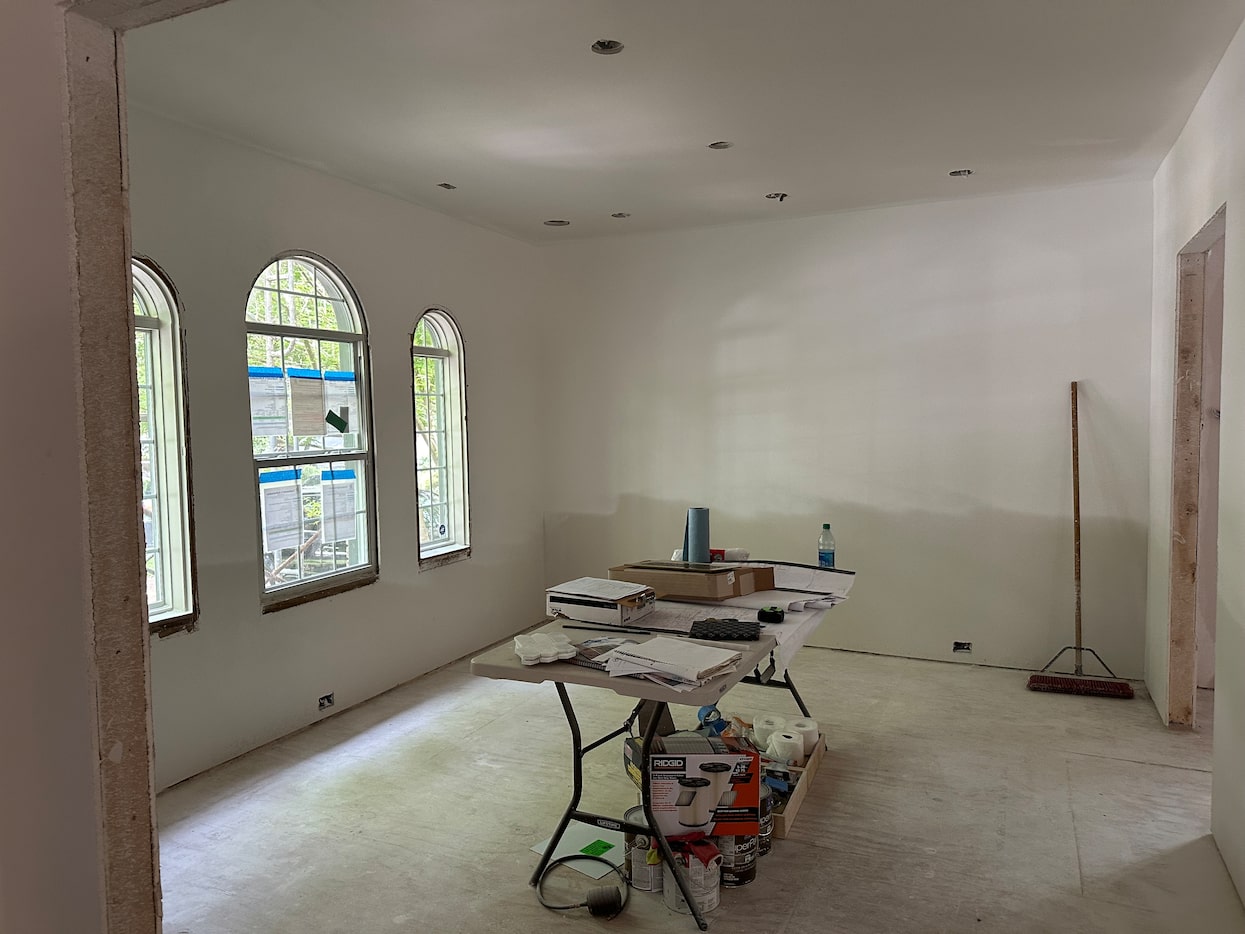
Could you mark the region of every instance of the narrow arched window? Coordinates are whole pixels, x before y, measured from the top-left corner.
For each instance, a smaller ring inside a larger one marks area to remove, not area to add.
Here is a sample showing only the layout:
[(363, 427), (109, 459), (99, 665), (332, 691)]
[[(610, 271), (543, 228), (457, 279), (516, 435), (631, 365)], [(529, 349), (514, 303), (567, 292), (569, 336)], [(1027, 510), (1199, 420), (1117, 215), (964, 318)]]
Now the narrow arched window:
[(412, 336), (413, 400), (417, 510), (420, 567), (429, 567), (470, 555), (467, 443), (466, 387), (462, 337), (452, 317), (443, 308), (429, 308), (420, 316)]
[(182, 345), (177, 302), (173, 286), (153, 262), (136, 258), (132, 262), (135, 357), (138, 394), (142, 517), (145, 539), (146, 588), (149, 622), (154, 631), (181, 628), (194, 621), (197, 606), (193, 546), (189, 445), (187, 436)]
[(252, 440), (259, 519), (263, 609), (274, 610), (373, 581), (378, 574), (366, 326), (362, 308), (345, 278), (322, 258), (293, 253), (274, 260), (255, 281), (247, 301), (247, 356)]

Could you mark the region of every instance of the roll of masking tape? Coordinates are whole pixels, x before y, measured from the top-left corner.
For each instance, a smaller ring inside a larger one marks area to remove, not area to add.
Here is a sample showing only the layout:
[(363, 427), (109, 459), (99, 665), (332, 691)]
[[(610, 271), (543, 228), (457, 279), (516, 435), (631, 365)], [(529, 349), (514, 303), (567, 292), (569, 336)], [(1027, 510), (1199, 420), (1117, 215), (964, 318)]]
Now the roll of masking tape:
[(769, 741), (772, 734), (785, 729), (787, 724), (785, 718), (767, 714), (759, 714), (754, 717), (753, 728), (754, 739), (757, 746), (764, 749)]
[(820, 733), (819, 725), (815, 720), (808, 718), (800, 718), (791, 721), (786, 725), (789, 731), (800, 734), (803, 739), (803, 752), (806, 757), (814, 752)]
[(767, 752), (774, 759), (789, 762), (797, 766), (803, 766), (806, 760), (803, 750), (803, 738), (800, 734), (789, 731), (774, 732), (770, 737)]

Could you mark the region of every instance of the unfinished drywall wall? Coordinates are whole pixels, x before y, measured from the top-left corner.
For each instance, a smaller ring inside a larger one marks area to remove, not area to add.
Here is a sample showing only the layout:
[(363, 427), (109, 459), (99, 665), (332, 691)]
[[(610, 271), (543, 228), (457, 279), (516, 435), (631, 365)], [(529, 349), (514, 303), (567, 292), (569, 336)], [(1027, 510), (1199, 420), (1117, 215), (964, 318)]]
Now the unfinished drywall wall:
[[(152, 666), (158, 788), (321, 718), (316, 698), (333, 691), (339, 710), (509, 634), (541, 616), (541, 568), (539, 332), (531, 323), (543, 283), (540, 250), (159, 118), (131, 111), (130, 142), (134, 247), (157, 261), (173, 278), (184, 304), (201, 614), (198, 631), (154, 641)], [(257, 519), (253, 486), (245, 367), (244, 306), (252, 281), (276, 253), (304, 249), (325, 256), (347, 276), (363, 303), (370, 332), (381, 572), (379, 583), (337, 596), (262, 616), (259, 607)], [(417, 569), (409, 336), (422, 309), (440, 303), (454, 314), (463, 332), (467, 355), (473, 554), (469, 560), (422, 572)]]
[(1233, 571), (1245, 561), (1245, 475), (1238, 467), (1245, 459), (1245, 296), (1245, 128), (1239, 116), (1245, 111), (1245, 31), (1237, 34), (1154, 181), (1153, 323), (1151, 399), (1149, 583), (1147, 610), (1147, 681), (1159, 711), (1167, 711), (1168, 594), (1174, 341), (1177, 254), (1225, 202), (1227, 206), (1224, 270), (1222, 417), (1220, 428), (1219, 580), (1215, 639), (1215, 733), (1212, 826), (1219, 848), (1240, 892), (1245, 890), (1245, 581)]
[(0, 593), (4, 594), (0, 647), (0, 773), (0, 932), (96, 932), (105, 930), (103, 875), (100, 860), (100, 809), (93, 695), (87, 636), (90, 615), (74, 317), (70, 218), (64, 169), (64, 11), (46, 0), (14, 0), (5, 4), (0, 39), (0, 121), (6, 140), (0, 147), (0, 279), (4, 294), (5, 364), (0, 370), (3, 396), (16, 404), (38, 394), (38, 417), (19, 416), (20, 454), (0, 458), (0, 484), (8, 493), (0, 545)]
[[(691, 504), (711, 507), (714, 545), (747, 547), (758, 557), (814, 562), (820, 522), (833, 522), (841, 565), (861, 571), (854, 598), (825, 625), (817, 641), (850, 649), (1028, 667), (1040, 666), (1072, 636), (1073, 614), (1069, 380), (1080, 379), (1086, 638), (1121, 675), (1141, 675), (1145, 588), (1151, 219), (1146, 180), (1068, 190), (886, 209), (803, 220), (569, 244), (555, 249), (571, 294), (547, 336), (555, 355), (546, 394), (552, 402), (546, 524), (549, 579), (598, 571), (617, 560), (666, 555), (680, 543), (683, 512)], [(972, 656), (952, 656), (955, 640), (973, 642)]]

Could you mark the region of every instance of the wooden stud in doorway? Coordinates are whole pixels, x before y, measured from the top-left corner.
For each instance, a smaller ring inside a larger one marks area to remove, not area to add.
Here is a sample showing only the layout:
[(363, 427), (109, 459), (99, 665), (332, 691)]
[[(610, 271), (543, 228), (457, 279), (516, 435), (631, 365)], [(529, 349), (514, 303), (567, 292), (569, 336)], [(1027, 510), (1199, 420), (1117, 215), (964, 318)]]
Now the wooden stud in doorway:
[(1193, 728), (1196, 724), (1195, 702), (1198, 683), (1198, 633), (1213, 625), (1217, 571), (1215, 534), (1217, 529), (1218, 487), (1218, 416), (1222, 330), (1224, 239), (1226, 208), (1221, 208), (1178, 255), (1175, 366), (1173, 380), (1173, 413), (1170, 562), (1169, 567), (1169, 635), (1167, 724)]

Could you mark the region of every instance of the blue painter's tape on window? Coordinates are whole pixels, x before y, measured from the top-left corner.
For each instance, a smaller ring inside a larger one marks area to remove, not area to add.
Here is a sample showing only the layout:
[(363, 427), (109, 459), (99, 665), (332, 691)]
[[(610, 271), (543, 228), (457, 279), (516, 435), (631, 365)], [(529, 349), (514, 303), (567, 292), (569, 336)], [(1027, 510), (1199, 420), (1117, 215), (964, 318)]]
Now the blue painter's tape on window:
[(329, 370), (323, 372), (323, 379), (331, 381), (350, 381), (352, 382), (356, 380), (356, 373), (349, 371), (335, 371)]
[(321, 480), (331, 480), (354, 479), (356, 475), (354, 469), (344, 469), (342, 470), (325, 470), (321, 472)]
[(301, 468), (290, 468), (292, 469), (279, 470), (266, 472), (259, 475), (259, 481), (261, 484), (266, 483), (297, 480), (301, 477)]
[(320, 371), (312, 369), (298, 368), (289, 368), (286, 372), (290, 378), (321, 379), (322, 377)]
[(248, 366), (248, 376), (252, 378), (281, 378), (283, 374), (281, 369), (277, 367), (270, 367)]

